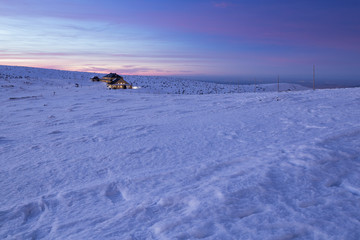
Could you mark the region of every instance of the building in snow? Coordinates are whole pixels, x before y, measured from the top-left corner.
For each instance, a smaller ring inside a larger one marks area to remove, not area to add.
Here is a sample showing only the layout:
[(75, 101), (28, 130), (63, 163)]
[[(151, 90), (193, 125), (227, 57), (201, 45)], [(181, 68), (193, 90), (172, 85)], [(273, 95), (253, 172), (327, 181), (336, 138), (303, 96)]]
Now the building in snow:
[(120, 78), (122, 78), (122, 77), (115, 73), (111, 73), (109, 74), (108, 74), (101, 78), (100, 81), (107, 83), (111, 83), (111, 82)]
[(119, 76), (118, 78), (114, 80), (107, 84), (107, 87), (110, 89), (132, 89), (132, 85), (127, 82), (122, 78), (124, 77)]
[(95, 76), (92, 78), (90, 79), (94, 82), (99, 81), (107, 83), (107, 87), (110, 89), (132, 89), (132, 85), (125, 81), (123, 77), (115, 73), (111, 73), (104, 76), (100, 79), (99, 77)]

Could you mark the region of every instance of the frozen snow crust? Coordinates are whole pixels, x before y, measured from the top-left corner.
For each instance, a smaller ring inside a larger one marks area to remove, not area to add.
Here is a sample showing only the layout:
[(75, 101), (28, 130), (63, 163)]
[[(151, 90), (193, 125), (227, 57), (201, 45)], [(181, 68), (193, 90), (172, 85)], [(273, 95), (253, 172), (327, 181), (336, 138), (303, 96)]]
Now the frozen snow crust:
[[(192, 89), (191, 81), (166, 78), (132, 77), (142, 88), (135, 90), (107, 90), (103, 83), (93, 83), (88, 80), (95, 74), (0, 66), (0, 239), (360, 239), (360, 88), (307, 91), (268, 92), (264, 86), (259, 86), (264, 92), (254, 92), (254, 86), (235, 86), (245, 93), (209, 94), (204, 85), (221, 93), (227, 92), (208, 83), (196, 83), (194, 89), (203, 91), (204, 96)], [(184, 90), (194, 91), (191, 95), (175, 94), (167, 87), (160, 88), (161, 83), (179, 87), (182, 80), (188, 83)], [(147, 80), (152, 87), (144, 87)]]

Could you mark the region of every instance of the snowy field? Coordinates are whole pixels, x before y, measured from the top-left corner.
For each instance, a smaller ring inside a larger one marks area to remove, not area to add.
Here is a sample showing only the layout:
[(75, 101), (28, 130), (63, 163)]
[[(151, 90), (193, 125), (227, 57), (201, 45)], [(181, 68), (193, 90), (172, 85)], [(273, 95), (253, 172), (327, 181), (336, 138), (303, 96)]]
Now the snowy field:
[[(282, 239), (360, 239), (360, 88), (347, 89), (291, 91), (275, 92), (277, 85), (261, 86), (254, 94), (254, 86), (226, 86), (195, 82), (193, 89), (190, 81), (167, 78), (131, 77), (133, 84), (142, 88), (131, 90), (107, 90), (104, 83), (93, 83), (88, 80), (94, 74), (0, 66), (0, 239)], [(283, 90), (302, 88), (294, 85), (282, 85)]]
[[(127, 82), (138, 88), (136, 92), (139, 93), (168, 94), (200, 95), (205, 94), (223, 94), (232, 93), (255, 92), (262, 92), (277, 91), (277, 84), (249, 85), (239, 85), (221, 84), (209, 82), (196, 81), (182, 78), (170, 77), (142, 76), (130, 75), (131, 76), (122, 75)], [(12, 83), (17, 81), (20, 83), (30, 84), (29, 79), (35, 80), (35, 84), (42, 82), (43, 85), (55, 85), (64, 87), (65, 85), (69, 85), (73, 86), (75, 83), (89, 85), (89, 79), (94, 76), (102, 77), (106, 74), (94, 73), (75, 72), (45, 69), (7, 66), (0, 66), (0, 79), (13, 79)], [(305, 87), (297, 84), (281, 83), (280, 88), (281, 91), (295, 91), (308, 89)]]

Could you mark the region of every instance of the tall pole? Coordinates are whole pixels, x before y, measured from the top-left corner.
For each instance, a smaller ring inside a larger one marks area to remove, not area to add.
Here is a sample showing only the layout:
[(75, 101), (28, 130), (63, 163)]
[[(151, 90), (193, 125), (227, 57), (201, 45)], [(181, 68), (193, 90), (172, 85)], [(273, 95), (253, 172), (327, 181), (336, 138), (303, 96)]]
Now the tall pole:
[(315, 90), (315, 63), (313, 66), (313, 90)]
[(256, 92), (256, 78), (255, 76), (254, 83), (255, 83), (254, 86), (254, 92)]
[(277, 84), (278, 90), (278, 92), (280, 92), (279, 89), (279, 74), (277, 80), (278, 86)]

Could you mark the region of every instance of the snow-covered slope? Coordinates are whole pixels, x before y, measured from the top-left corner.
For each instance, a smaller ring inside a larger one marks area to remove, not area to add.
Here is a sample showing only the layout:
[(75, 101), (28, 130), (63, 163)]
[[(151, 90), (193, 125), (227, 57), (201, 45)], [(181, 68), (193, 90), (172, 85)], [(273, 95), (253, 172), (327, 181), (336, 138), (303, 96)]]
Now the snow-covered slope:
[[(255, 92), (262, 92), (277, 91), (277, 84), (246, 85), (239, 85), (221, 84), (209, 82), (205, 82), (171, 77), (163, 77), (141, 76), (126, 76), (127, 81), (131, 82), (135, 86), (139, 86), (141, 92), (152, 93), (182, 94), (221, 94), (232, 93)], [(308, 88), (296, 84), (282, 83), (280, 89), (282, 91), (289, 91), (304, 90)]]
[[(167, 94), (214, 94), (233, 93), (252, 92), (277, 91), (277, 84), (247, 85), (237, 85), (221, 84), (191, 80), (173, 77), (143, 76), (137, 76), (131, 75), (129, 76), (124, 76), (125, 80), (137, 87), (136, 92), (144, 93)], [(73, 85), (76, 83), (87, 86), (95, 83), (90, 82), (90, 78), (96, 75), (97, 76), (101, 77), (105, 74), (101, 74), (82, 72), (76, 72), (37, 68), (6, 66), (0, 66), (0, 78), (6, 79), (12, 83), (16, 82), (21, 84), (25, 81), (28, 85), (32, 83), (46, 85)], [(304, 90), (308, 88), (295, 84), (283, 83), (279, 86), (281, 91), (287, 91)], [(106, 87), (105, 83), (97, 83), (99, 86)]]
[[(19, 78), (0, 78), (0, 239), (360, 239), (360, 233), (360, 92), (360, 88), (329, 90), (198, 95), (152, 94), (135, 91), (109, 91), (100, 83), (63, 78), (46, 81), (29, 75), (29, 79)], [(78, 82), (81, 87), (75, 87), (73, 82)]]

